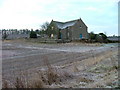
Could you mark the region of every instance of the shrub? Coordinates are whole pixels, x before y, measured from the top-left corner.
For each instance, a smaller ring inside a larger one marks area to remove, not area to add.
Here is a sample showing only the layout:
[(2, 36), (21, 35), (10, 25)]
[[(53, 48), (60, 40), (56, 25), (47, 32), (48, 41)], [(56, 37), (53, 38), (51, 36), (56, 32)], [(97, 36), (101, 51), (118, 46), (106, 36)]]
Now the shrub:
[(103, 41), (103, 39), (101, 35), (96, 35), (95, 41), (96, 40), (98, 42), (102, 43)]
[(91, 40), (95, 40), (96, 36), (97, 35), (93, 33), (95, 32), (91, 32), (90, 34), (89, 32), (89, 37)]
[(35, 31), (31, 31), (30, 34), (30, 38), (37, 38), (37, 35)]

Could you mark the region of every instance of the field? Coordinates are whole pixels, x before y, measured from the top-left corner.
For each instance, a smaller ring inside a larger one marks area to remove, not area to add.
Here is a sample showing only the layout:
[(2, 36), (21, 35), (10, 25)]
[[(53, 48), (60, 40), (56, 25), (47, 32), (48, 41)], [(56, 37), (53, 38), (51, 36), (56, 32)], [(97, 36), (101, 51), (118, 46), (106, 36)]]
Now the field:
[(26, 87), (26, 88), (30, 87), (37, 88), (41, 87), (56, 88), (83, 88), (81, 87), (88, 88), (93, 88), (98, 87), (111, 88), (118, 87), (118, 57), (118, 45), (117, 43), (113, 44), (102, 44), (96, 43), (92, 44), (88, 43), (80, 43), (76, 42), (72, 43), (49, 44), (27, 42), (23, 40), (6, 40), (8, 41), (3, 41), (2, 46), (2, 71), (3, 87), (5, 88), (10, 87), (14, 88), (21, 87)]

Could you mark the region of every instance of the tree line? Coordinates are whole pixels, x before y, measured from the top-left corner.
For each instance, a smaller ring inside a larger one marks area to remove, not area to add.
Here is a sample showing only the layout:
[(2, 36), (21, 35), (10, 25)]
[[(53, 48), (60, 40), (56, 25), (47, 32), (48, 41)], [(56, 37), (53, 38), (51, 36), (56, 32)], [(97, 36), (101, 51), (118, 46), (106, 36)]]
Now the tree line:
[(38, 34), (44, 37), (45, 36), (49, 37), (50, 39), (51, 35), (52, 34), (57, 35), (58, 32), (57, 31), (55, 28), (53, 30), (53, 26), (54, 27), (56, 26), (52, 23), (51, 25), (49, 22), (46, 22), (44, 23), (40, 26), (41, 28), (34, 31), (32, 30), (30, 34), (30, 38), (37, 38), (37, 34)]
[[(32, 30), (34, 29), (28, 30), (30, 29), (19, 29), (21, 30), (15, 29), (3, 29), (1, 30), (3, 35), (4, 40), (5, 39), (9, 33), (7, 32), (11, 32), (11, 34), (17, 33), (15, 34), (19, 33), (24, 34), (29, 34), (30, 36), (30, 38), (37, 38), (37, 35), (44, 35), (42, 36), (46, 35), (47, 37), (51, 37), (51, 34), (55, 34), (54, 35), (58, 33), (55, 31), (58, 31), (54, 29), (56, 28), (53, 29), (54, 25), (53, 25), (48, 22), (43, 23), (40, 27), (40, 29)], [(90, 32), (89, 35), (89, 39), (93, 42), (108, 42), (107, 35), (103, 33), (95, 34), (94, 32)]]
[(56, 33), (54, 29), (53, 31), (52, 29), (49, 22), (47, 22), (43, 23), (40, 27), (40, 29), (32, 30), (34, 29), (0, 29), (1, 33), (2, 33), (2, 37), (3, 39), (8, 38), (6, 37), (10, 34), (30, 34), (30, 38), (37, 38), (37, 34), (41, 35), (45, 35), (49, 37), (50, 37), (51, 33), (55, 34)]

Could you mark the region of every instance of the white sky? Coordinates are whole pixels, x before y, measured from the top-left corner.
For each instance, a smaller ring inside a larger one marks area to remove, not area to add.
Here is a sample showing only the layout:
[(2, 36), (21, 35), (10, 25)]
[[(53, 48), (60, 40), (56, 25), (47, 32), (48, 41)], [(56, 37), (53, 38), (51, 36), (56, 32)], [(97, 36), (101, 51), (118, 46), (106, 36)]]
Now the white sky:
[(58, 21), (65, 22), (63, 21), (68, 21), (76, 19), (78, 19), (81, 17), (82, 19), (88, 27), (88, 32), (90, 32), (92, 31), (96, 33), (102, 32), (106, 32), (109, 35), (117, 35), (118, 33), (118, 1), (120, 0), (63, 0), (65, 1), (61, 0), (0, 0), (0, 29), (27, 29), (25, 28), (31, 29), (31, 28), (35, 29), (39, 29), (41, 24), (42, 24), (47, 21), (50, 22), (52, 19)]

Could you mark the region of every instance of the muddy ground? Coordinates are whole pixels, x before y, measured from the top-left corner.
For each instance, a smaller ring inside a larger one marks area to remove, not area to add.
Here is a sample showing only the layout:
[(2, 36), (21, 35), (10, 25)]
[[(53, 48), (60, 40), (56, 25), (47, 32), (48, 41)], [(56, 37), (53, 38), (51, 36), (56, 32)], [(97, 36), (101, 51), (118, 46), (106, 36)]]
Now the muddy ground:
[(10, 81), (11, 83), (14, 81), (15, 77), (20, 75), (21, 72), (24, 72), (30, 75), (27, 76), (31, 78), (35, 78), (37, 77), (35, 73), (39, 71), (40, 70), (46, 70), (45, 61), (47, 60), (52, 66), (53, 67), (57, 69), (56, 73), (61, 74), (60, 72), (64, 72), (68, 73), (71, 77), (72, 78), (63, 78), (66, 79), (60, 82), (62, 83), (57, 84), (53, 83), (52, 85), (46, 85), (46, 87), (56, 88), (63, 87), (70, 88), (68, 87), (78, 88), (85, 87), (90, 88), (101, 87), (105, 87), (109, 88), (116, 87), (118, 83), (118, 72), (116, 67), (118, 67), (118, 44), (100, 44), (96, 43), (96, 44), (75, 43), (53, 44), (34, 43), (32, 42), (18, 41), (12, 40), (14, 41), (7, 40), (2, 43), (2, 73), (3, 79)]

